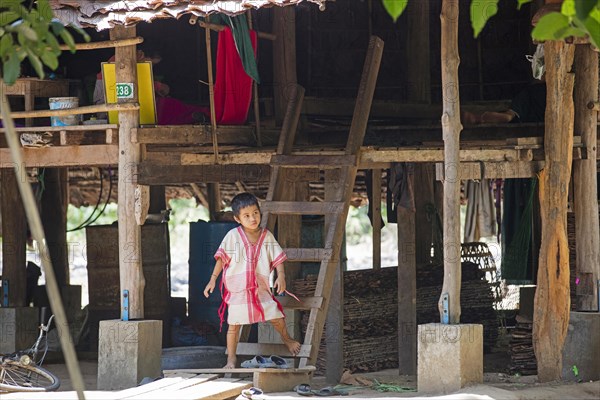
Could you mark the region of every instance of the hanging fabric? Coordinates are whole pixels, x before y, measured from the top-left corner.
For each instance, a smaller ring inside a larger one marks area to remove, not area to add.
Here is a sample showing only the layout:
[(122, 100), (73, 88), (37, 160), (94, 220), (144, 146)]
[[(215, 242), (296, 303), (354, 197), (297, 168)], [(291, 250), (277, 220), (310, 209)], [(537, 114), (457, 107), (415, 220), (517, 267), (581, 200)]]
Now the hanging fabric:
[(490, 183), (488, 179), (483, 179), (479, 181), (471, 180), (467, 181), (466, 190), (467, 205), (464, 232), (464, 243), (480, 241), (480, 237), (487, 237), (496, 235), (496, 231), (494, 199), (491, 189)]
[[(240, 125), (246, 122), (247, 117), (252, 98), (252, 79), (245, 71), (230, 28), (225, 28), (219, 35), (217, 51), (216, 76), (215, 89), (215, 111), (216, 119), (219, 124)], [(256, 32), (250, 32), (250, 37), (253, 48), (256, 49)]]

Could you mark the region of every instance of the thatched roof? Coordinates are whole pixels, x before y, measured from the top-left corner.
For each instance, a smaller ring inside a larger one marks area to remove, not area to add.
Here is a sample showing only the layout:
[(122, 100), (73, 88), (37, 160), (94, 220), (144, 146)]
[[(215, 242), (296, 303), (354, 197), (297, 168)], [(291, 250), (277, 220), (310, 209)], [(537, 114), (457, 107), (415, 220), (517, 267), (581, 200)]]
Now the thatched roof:
[(234, 16), (243, 13), (249, 9), (258, 9), (263, 7), (297, 5), (303, 2), (309, 2), (318, 4), (320, 8), (324, 9), (326, 0), (151, 0), (147, 1), (137, 0), (120, 1), (110, 0), (91, 1), (87, 0), (50, 0), (51, 6), (56, 17), (64, 23), (80, 27), (93, 27), (99, 30), (108, 29), (115, 25), (133, 25), (139, 22), (150, 22), (156, 19), (179, 18), (187, 13), (196, 16), (203, 16), (215, 13), (220, 13)]

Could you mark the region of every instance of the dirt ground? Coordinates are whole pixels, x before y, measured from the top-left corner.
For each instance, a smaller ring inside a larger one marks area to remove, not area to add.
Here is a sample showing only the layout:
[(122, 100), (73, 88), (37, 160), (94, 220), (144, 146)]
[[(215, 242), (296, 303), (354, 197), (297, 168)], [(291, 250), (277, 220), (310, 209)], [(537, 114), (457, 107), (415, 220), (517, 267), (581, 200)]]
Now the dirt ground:
[[(600, 381), (580, 383), (558, 382), (538, 384), (536, 376), (516, 376), (498, 372), (485, 372), (483, 384), (465, 388), (453, 394), (442, 396), (425, 396), (414, 391), (382, 393), (365, 387), (358, 387), (350, 391), (349, 396), (339, 397), (335, 396), (329, 398), (350, 399), (354, 400), (380, 398), (388, 399), (399, 398), (408, 398), (486, 400), (559, 400), (567, 399), (580, 400), (600, 400)], [(372, 381), (376, 379), (380, 383), (392, 384), (402, 387), (416, 389), (416, 381), (414, 377), (400, 376), (397, 370), (386, 370), (372, 373), (353, 374)], [(80, 361), (80, 367), (83, 374), (86, 390), (96, 390), (97, 365), (96, 361)], [(61, 380), (61, 386), (60, 391), (68, 391), (72, 389), (66, 366), (62, 364), (46, 364), (45, 367), (55, 373)], [(267, 394), (260, 396), (254, 396), (253, 399), (287, 399), (306, 398), (293, 392)], [(311, 388), (318, 389), (328, 386), (324, 377), (316, 376), (311, 383)], [(238, 400), (248, 400), (239, 395)]]

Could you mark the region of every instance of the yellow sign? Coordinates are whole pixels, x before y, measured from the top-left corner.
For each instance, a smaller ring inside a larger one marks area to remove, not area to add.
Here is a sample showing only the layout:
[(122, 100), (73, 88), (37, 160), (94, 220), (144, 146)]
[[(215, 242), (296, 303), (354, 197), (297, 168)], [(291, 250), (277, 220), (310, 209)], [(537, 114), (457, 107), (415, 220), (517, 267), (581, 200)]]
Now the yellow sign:
[[(154, 86), (151, 62), (141, 62), (137, 64), (137, 76), (138, 98), (140, 106), (140, 125), (155, 124), (157, 120), (156, 113)], [(102, 65), (102, 70), (104, 82), (105, 96), (105, 100), (107, 104), (117, 103), (117, 88), (122, 86), (122, 84), (117, 84), (116, 79), (116, 72), (114, 63), (103, 62)], [(114, 124), (118, 124), (118, 111), (109, 111), (109, 123)]]

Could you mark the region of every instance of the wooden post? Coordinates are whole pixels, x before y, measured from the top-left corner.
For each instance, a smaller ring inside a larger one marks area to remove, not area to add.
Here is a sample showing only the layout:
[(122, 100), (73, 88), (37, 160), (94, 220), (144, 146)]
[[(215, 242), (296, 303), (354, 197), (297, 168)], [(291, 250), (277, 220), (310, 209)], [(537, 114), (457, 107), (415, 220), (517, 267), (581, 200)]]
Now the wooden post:
[(415, 241), (415, 212), (401, 207), (397, 207), (398, 251), (398, 339), (399, 375), (417, 375), (417, 329), (416, 306), (416, 264)]
[[(334, 243), (332, 247), (341, 251), (335, 252), (337, 260), (335, 266), (330, 265), (327, 267), (335, 267), (335, 270), (329, 303), (329, 307), (326, 318), (325, 330), (326, 352), (326, 381), (329, 383), (338, 383), (343, 373), (344, 362), (343, 341), (343, 327), (344, 323), (343, 312), (344, 298), (342, 265), (340, 259), (344, 252), (340, 250), (343, 243)], [(341, 170), (325, 170), (325, 191), (324, 193), (325, 201), (334, 201), (342, 196), (344, 192), (344, 187), (340, 184), (341, 180)], [(324, 232), (326, 233), (336, 217), (331, 215), (325, 215)], [(320, 346), (317, 343), (313, 345)]]
[(207, 190), (209, 209), (209, 217), (211, 221), (215, 221), (217, 213), (221, 211), (221, 197), (219, 183), (207, 183)]
[(563, 42), (551, 41), (544, 44), (546, 71), (547, 101), (545, 116), (545, 134), (544, 138), (545, 166), (539, 177), (539, 192), (542, 226), (541, 244), (538, 267), (537, 286), (534, 302), (533, 344), (538, 366), (538, 381), (545, 382), (560, 379), (562, 370), (562, 352), (568, 326), (570, 307), (569, 280), (569, 254), (567, 236), (566, 220), (568, 201), (568, 189), (571, 172), (573, 144), (574, 105), (573, 100), (574, 74), (570, 73), (574, 55), (574, 46)]
[(157, 185), (155, 186), (150, 186), (149, 199), (150, 197), (149, 206), (149, 211), (147, 212), (154, 214), (159, 213), (167, 208), (165, 193), (165, 185)]
[(581, 141), (587, 152), (587, 158), (574, 161), (574, 206), (575, 214), (577, 266), (576, 275), (581, 281), (577, 287), (577, 299), (576, 310), (581, 311), (598, 311), (598, 288), (597, 283), (600, 278), (600, 241), (597, 194), (597, 174), (596, 170), (597, 148), (597, 111), (588, 109), (587, 104), (598, 100), (598, 54), (591, 49), (590, 45), (577, 45), (575, 51), (575, 64), (574, 117), (575, 135), (581, 136)]
[[(256, 130), (257, 146), (262, 148), (261, 128), (260, 113), (259, 102), (258, 87), (257, 82), (253, 79), (253, 104), (255, 119), (256, 126)], [(247, 12), (247, 17), (249, 30), (253, 30), (252, 11), (249, 9)]]
[[(210, 112), (211, 118), (211, 125), (212, 129), (211, 134), (213, 147), (213, 151), (215, 159), (215, 163), (218, 164), (218, 150), (217, 129), (216, 112), (215, 108), (214, 89), (213, 72), (212, 53), (210, 29), (206, 26), (205, 31), (206, 52), (207, 62), (208, 80), (209, 92)], [(206, 19), (208, 22), (208, 15)]]
[[(144, 319), (144, 296), (145, 280), (142, 269), (141, 248), (141, 229), (136, 220), (135, 214), (137, 186), (135, 182), (137, 166), (141, 159), (140, 145), (132, 142), (131, 137), (131, 130), (137, 128), (139, 124), (139, 110), (119, 111), (119, 155), (118, 214), (120, 290), (119, 297), (122, 303), (124, 289), (129, 291), (129, 319)], [(118, 99), (118, 102), (138, 102), (136, 45), (117, 47), (115, 51), (116, 83), (134, 83), (133, 99)], [(110, 40), (116, 40), (136, 37), (136, 28), (117, 25), (111, 29)]]
[(49, 255), (55, 274), (58, 286), (63, 287), (69, 285), (69, 264), (68, 260), (66, 231), (67, 225), (68, 189), (68, 168), (46, 168), (44, 174), (44, 189), (41, 200), (41, 216), (47, 241), (46, 247), (43, 251), (45, 256)]
[(9, 296), (8, 298), (10, 307), (21, 307), (26, 306), (25, 302), (26, 284), (26, 249), (27, 227), (25, 212), (22, 199), (17, 184), (17, 179), (27, 179), (27, 175), (24, 169), (18, 178), (12, 168), (2, 168), (1, 172), (0, 207), (2, 214), (2, 263), (3, 267), (2, 276), (2, 280), (9, 280)]
[(273, 32), (276, 36), (273, 46), (274, 102), (274, 109), (277, 124), (282, 123), (288, 103), (291, 99), (291, 92), (297, 83), (296, 60), (295, 11), (295, 7), (274, 7)]
[(373, 259), (373, 269), (378, 271), (381, 267), (381, 228), (382, 230), (381, 211), (381, 169), (374, 169), (369, 172), (372, 174), (372, 202), (373, 200), (372, 209), (372, 239), (373, 247), (372, 251)]
[(445, 170), (444, 191), (444, 213), (443, 217), (444, 237), (444, 278), (441, 296), (438, 305), (442, 321), (444, 320), (442, 298), (446, 292), (449, 297), (448, 323), (457, 325), (460, 321), (461, 309), (460, 305), (461, 273), (460, 202), (460, 179), (458, 175), (460, 164), (459, 152), (460, 148), (460, 134), (462, 127), (460, 120), (460, 109), (458, 68), (460, 61), (458, 50), (458, 32), (459, 0), (443, 0), (441, 16), (441, 47), (443, 114), (441, 118), (444, 146), (444, 166)]

